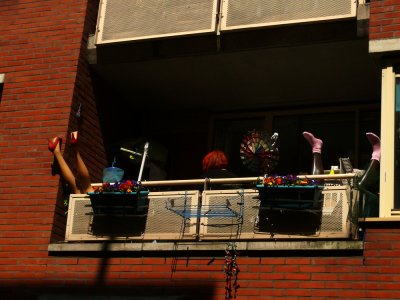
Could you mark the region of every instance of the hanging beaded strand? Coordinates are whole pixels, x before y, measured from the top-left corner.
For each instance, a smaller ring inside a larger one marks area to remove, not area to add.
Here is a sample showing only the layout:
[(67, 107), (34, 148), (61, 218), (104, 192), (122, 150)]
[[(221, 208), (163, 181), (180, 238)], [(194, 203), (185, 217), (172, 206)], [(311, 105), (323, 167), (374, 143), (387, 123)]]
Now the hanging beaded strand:
[(237, 263), (237, 259), (238, 253), (236, 250), (236, 245), (231, 243), (230, 243), (225, 251), (226, 253), (225, 258), (224, 271), (226, 280), (225, 293), (225, 299), (228, 300), (233, 298), (236, 299), (236, 294), (239, 287), (238, 282), (238, 277), (239, 269)]

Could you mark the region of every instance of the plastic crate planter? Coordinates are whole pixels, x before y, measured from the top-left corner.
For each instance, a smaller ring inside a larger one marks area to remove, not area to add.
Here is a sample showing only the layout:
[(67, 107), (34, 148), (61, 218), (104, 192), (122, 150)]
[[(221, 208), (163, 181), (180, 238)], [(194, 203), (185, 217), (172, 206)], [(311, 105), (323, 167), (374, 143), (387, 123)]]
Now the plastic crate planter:
[(129, 193), (121, 192), (106, 192), (98, 193), (94, 192), (88, 193), (92, 207), (94, 215), (106, 215), (119, 216), (117, 215), (126, 216), (139, 216), (141, 215), (146, 216), (147, 214), (149, 202), (148, 195), (149, 194), (148, 190), (142, 190)]

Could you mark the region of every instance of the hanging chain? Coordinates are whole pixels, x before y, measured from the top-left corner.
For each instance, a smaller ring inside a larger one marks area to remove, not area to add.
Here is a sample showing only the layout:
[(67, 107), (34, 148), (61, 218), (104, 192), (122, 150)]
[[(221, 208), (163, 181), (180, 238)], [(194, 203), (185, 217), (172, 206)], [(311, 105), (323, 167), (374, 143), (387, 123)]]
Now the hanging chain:
[(229, 243), (226, 250), (224, 269), (225, 276), (226, 280), (225, 293), (225, 299), (228, 300), (233, 298), (236, 299), (236, 292), (239, 287), (238, 282), (238, 277), (239, 269), (237, 263), (237, 259), (238, 253), (236, 250), (236, 245), (233, 243)]

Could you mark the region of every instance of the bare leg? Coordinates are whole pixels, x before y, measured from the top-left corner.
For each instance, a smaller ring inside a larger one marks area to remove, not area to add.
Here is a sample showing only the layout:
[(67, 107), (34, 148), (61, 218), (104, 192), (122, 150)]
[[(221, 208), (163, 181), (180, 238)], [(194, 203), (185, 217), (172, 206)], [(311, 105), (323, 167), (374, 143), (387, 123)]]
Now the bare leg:
[[(81, 184), (82, 190), (81, 192), (84, 193), (92, 192), (94, 191), (91, 185), (90, 174), (78, 150), (76, 149), (76, 163), (77, 168), (78, 178)], [(72, 143), (75, 147), (76, 148), (77, 141), (78, 132), (75, 132), (71, 133), (71, 139)]]
[(367, 190), (371, 188), (379, 179), (380, 159), (381, 152), (380, 151), (380, 140), (378, 136), (372, 133), (366, 133), (367, 137), (370, 143), (373, 148), (373, 151), (371, 159), (370, 164), (365, 173), (362, 177), (359, 183), (360, 187)]
[(319, 139), (314, 137), (314, 135), (308, 132), (303, 132), (303, 134), (304, 138), (308, 141), (312, 148), (313, 157), (312, 174), (315, 175), (324, 174), (321, 152), (323, 144), (323, 141)]
[(324, 171), (322, 161), (321, 153), (313, 153), (313, 158), (312, 173), (313, 175), (317, 175), (324, 174)]
[(61, 153), (60, 147), (60, 143), (59, 142), (55, 148), (54, 147), (53, 153), (59, 165), (62, 178), (68, 183), (71, 189), (72, 193), (77, 194), (81, 193), (77, 187), (75, 178), (71, 170), (65, 161)]
[(81, 157), (79, 152), (77, 150), (76, 154), (77, 170), (80, 182), (81, 182), (82, 188), (82, 193), (94, 192), (92, 191), (94, 191), (91, 185), (90, 175), (88, 170)]
[(359, 186), (363, 189), (368, 190), (379, 180), (379, 176), (380, 162), (376, 160), (371, 160), (369, 166), (359, 182)]

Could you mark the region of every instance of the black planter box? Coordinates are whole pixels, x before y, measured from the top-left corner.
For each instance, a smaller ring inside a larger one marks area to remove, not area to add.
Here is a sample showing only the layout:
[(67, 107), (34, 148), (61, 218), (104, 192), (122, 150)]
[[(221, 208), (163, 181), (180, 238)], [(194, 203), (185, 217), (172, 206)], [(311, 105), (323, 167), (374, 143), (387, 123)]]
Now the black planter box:
[(148, 196), (149, 191), (139, 191), (141, 192), (124, 193), (118, 192), (88, 193), (91, 203), (94, 215), (113, 215), (130, 216), (147, 215), (149, 201)]
[(267, 232), (272, 235), (278, 234), (307, 236), (308, 235), (315, 235), (319, 230), (321, 225), (322, 209), (322, 203), (321, 186), (269, 186), (257, 185), (260, 197), (260, 208), (258, 217), (259, 221), (256, 227), (256, 231), (261, 232)]
[(261, 207), (266, 207), (288, 209), (292, 209), (296, 210), (317, 208), (320, 207), (321, 194), (322, 186), (283, 186), (285, 185), (272, 186), (256, 185), (259, 192), (261, 203)]

